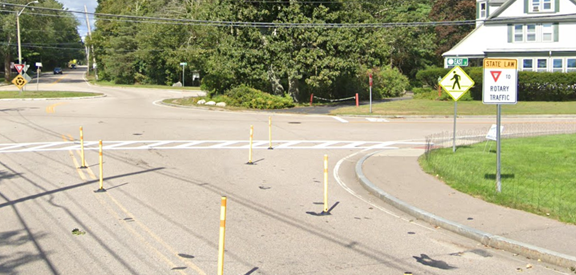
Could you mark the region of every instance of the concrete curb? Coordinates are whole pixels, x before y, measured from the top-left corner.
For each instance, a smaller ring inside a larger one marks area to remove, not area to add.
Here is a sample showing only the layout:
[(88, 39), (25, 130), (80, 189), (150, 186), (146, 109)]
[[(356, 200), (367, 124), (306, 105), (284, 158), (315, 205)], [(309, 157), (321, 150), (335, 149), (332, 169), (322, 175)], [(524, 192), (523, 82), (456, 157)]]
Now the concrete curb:
[(419, 219), (479, 242), (484, 245), (525, 256), (534, 259), (539, 259), (547, 263), (567, 268), (576, 268), (576, 257), (556, 252), (528, 244), (523, 243), (488, 233), (463, 225), (450, 221), (412, 206), (401, 200), (386, 193), (375, 185), (364, 175), (362, 167), (365, 161), (370, 157), (378, 152), (374, 152), (365, 156), (356, 163), (356, 175), (362, 186), (382, 200), (402, 211)]

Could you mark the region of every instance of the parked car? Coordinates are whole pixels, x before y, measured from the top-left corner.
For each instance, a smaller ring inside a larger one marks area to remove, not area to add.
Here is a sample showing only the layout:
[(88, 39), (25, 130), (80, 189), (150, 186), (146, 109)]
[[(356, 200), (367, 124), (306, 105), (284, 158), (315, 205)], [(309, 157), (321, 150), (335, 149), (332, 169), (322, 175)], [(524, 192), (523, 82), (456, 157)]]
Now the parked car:
[(61, 68), (59, 67), (55, 67), (53, 72), (55, 73), (53, 74), (61, 74), (63, 73)]

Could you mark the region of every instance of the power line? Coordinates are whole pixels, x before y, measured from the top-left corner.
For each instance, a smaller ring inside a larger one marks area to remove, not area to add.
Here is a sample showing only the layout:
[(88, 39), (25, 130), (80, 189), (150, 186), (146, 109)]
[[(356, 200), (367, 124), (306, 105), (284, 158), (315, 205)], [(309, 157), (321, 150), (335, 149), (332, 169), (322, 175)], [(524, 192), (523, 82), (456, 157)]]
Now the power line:
[[(399, 27), (412, 27), (427, 26), (450, 25), (470, 25), (475, 24), (475, 20), (448, 21), (428, 22), (399, 22), (377, 23), (294, 23), (272, 22), (255, 22), (233, 21), (200, 20), (158, 17), (126, 15), (122, 15), (99, 13), (86, 13), (95, 16), (97, 20), (112, 20), (135, 23), (171, 24), (176, 25), (194, 25), (203, 26), (226, 27), (245, 27), (268, 28), (376, 28)], [(84, 12), (68, 10), (64, 11), (55, 9), (39, 7), (35, 7), (35, 9), (47, 11), (76, 13), (87, 14)], [(21, 7), (22, 5), (5, 3), (0, 3), (12, 6)], [(42, 15), (44, 14), (34, 13), (36, 15)]]
[[(35, 7), (38, 10), (61, 13), (70, 13), (89, 14), (95, 16), (96, 20), (135, 23), (163, 24), (170, 25), (201, 26), (224, 27), (240, 27), (263, 28), (383, 28), (406, 27), (428, 27), (443, 26), (466, 25), (475, 25), (477, 21), (472, 20), (439, 21), (417, 22), (386, 22), (364, 23), (328, 23), (324, 22), (316, 23), (264, 22), (228, 21), (201, 20), (174, 18), (144, 16), (122, 15), (99, 13), (87, 13), (79, 11), (67, 10), (61, 10), (49, 8)], [(554, 17), (556, 15), (548, 15), (544, 16), (540, 16), (522, 17), (525, 19), (540, 18), (538, 19)], [(27, 12), (30, 14), (42, 16), (61, 16), (59, 15), (40, 13), (35, 13)], [(23, 5), (4, 3), (0, 2), (0, 4), (17, 7), (22, 7)], [(490, 19), (491, 22), (506, 21), (507, 19)], [(259, 0), (259, 2), (273, 2), (270, 0)], [(576, 16), (576, 14), (568, 14), (562, 16)], [(255, 0), (245, 0), (248, 1), (257, 1)]]

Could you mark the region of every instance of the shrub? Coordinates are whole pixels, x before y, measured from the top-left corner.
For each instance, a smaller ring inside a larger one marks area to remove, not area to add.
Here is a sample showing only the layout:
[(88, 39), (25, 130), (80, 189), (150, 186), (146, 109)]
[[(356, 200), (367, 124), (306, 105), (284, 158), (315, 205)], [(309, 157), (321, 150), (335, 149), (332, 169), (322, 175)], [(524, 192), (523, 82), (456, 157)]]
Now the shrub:
[(432, 92), (433, 92), (437, 91), (433, 89), (428, 87), (419, 88), (415, 87), (417, 88), (413, 88), (412, 91), (415, 95), (420, 94), (424, 94)]
[(373, 74), (373, 85), (372, 90), (374, 99), (378, 99), (390, 97), (397, 97), (402, 95), (410, 86), (409, 79), (396, 68), (388, 67), (381, 68), (377, 67), (375, 68), (366, 70), (358, 75), (358, 81), (359, 79), (361, 89), (359, 93), (362, 99), (367, 99), (369, 96), (369, 74)]
[(576, 100), (576, 72), (568, 73), (554, 72), (556, 73), (542, 72), (520, 72), (518, 76), (518, 100), (523, 101), (571, 101)]
[(225, 92), (225, 96), (229, 99), (228, 105), (233, 106), (239, 106), (247, 108), (258, 109), (277, 109), (295, 107), (292, 99), (289, 95), (281, 96), (276, 96), (263, 92), (259, 90), (242, 85), (238, 87), (231, 89)]

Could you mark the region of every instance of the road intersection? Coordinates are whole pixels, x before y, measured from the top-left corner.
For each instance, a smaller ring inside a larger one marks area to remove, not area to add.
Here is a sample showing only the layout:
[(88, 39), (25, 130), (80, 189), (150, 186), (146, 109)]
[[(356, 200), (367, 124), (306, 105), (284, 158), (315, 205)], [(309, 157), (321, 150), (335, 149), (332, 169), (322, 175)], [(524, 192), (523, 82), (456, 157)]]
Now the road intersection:
[[(57, 77), (41, 78), (40, 89), (102, 92), (106, 97), (79, 100), (63, 99), (44, 101), (2, 101), (0, 144), (0, 240), (0, 269), (1, 273), (44, 274), (216, 274), (220, 196), (227, 196), (229, 201), (225, 266), (225, 274), (405, 274), (517, 274), (519, 267), (527, 274), (559, 274), (535, 261), (516, 257), (510, 253), (488, 248), (473, 241), (417, 220), (386, 205), (360, 186), (354, 175), (354, 164), (366, 154), (375, 150), (397, 150), (401, 148), (422, 148), (425, 135), (451, 130), (451, 118), (403, 118), (371, 121), (356, 117), (342, 118), (346, 123), (328, 116), (222, 111), (203, 108), (179, 108), (154, 104), (163, 98), (191, 96), (197, 93), (192, 91), (94, 87), (82, 81), (82, 69), (63, 72), (65, 77), (48, 87)], [(331, 216), (314, 215), (322, 211), (322, 158), (329, 155)], [(93, 193), (98, 184), (96, 143), (99, 139), (104, 141), (104, 157), (105, 193)], [(461, 129), (488, 127), (494, 122), (489, 118), (470, 118), (459, 121)], [(246, 165), (248, 154), (248, 131), (252, 124), (256, 130), (255, 165)], [(87, 169), (79, 169), (79, 126), (84, 128)], [(268, 120), (272, 116), (274, 150), (268, 151)]]

